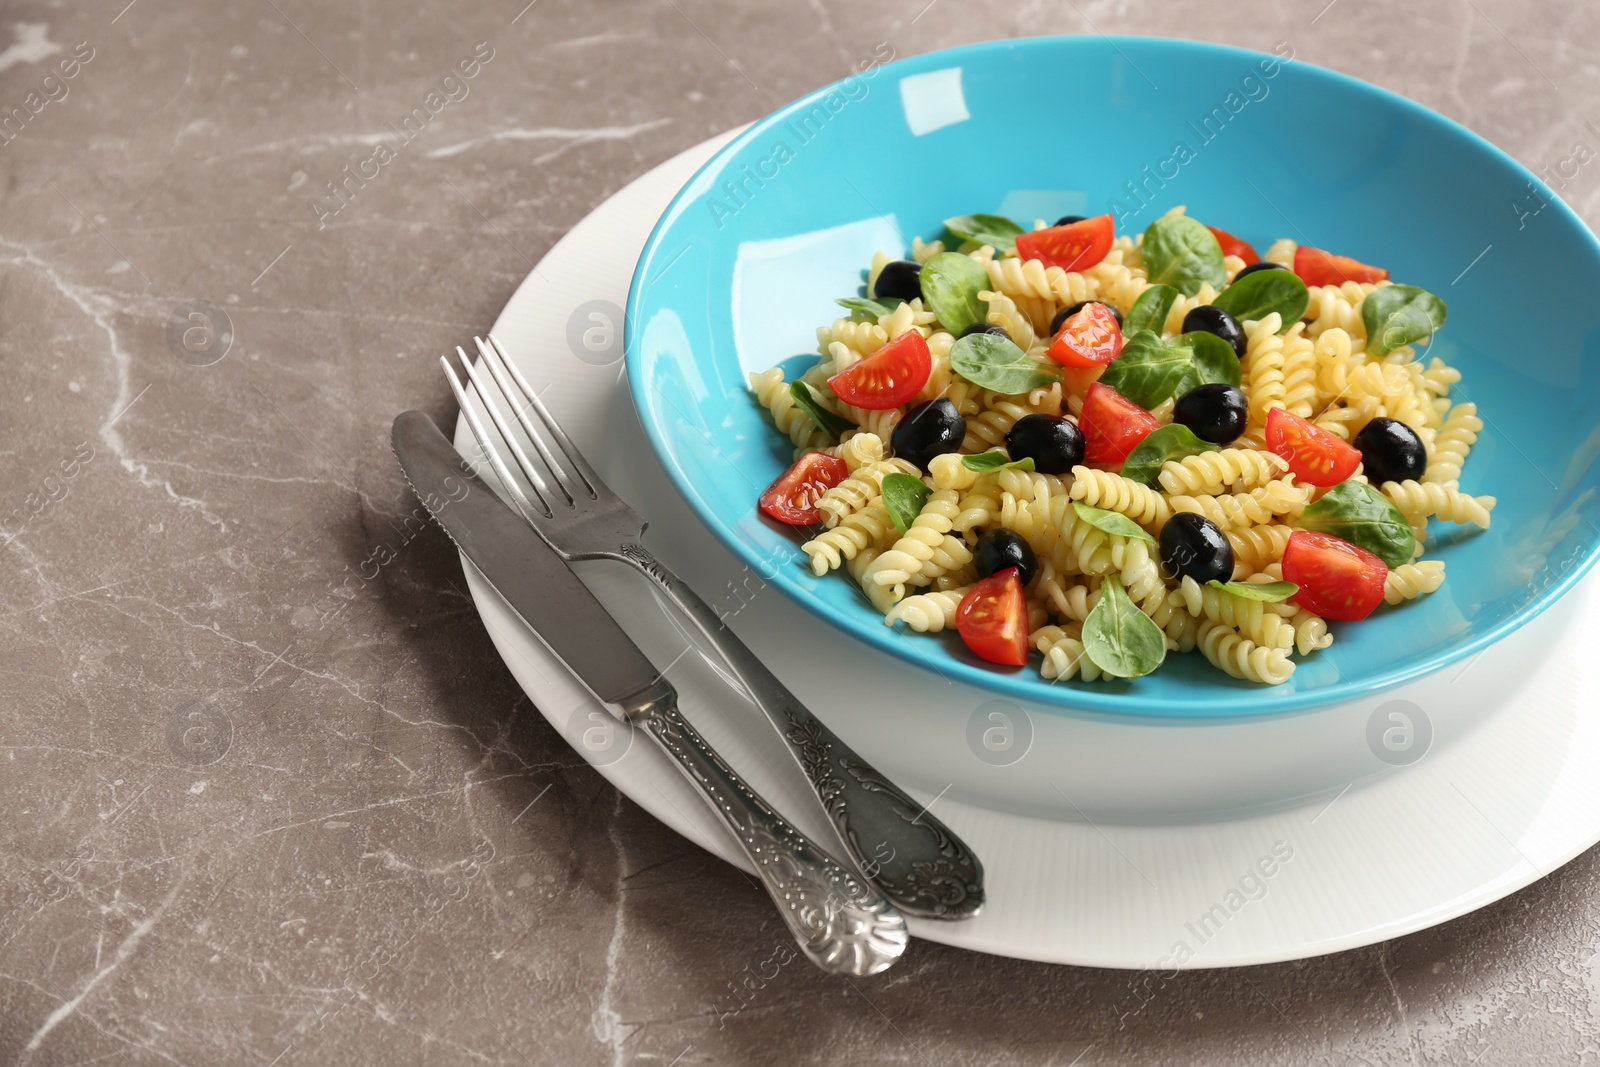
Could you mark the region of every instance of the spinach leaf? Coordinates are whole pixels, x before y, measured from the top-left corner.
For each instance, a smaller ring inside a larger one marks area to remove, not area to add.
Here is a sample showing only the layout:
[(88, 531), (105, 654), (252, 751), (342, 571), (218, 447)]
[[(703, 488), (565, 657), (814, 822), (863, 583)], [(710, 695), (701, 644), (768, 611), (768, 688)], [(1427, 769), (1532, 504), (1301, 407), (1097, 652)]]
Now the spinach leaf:
[(855, 424), (835, 414), (819, 405), (806, 383), (797, 380), (790, 383), (790, 392), (794, 401), (828, 436), (834, 445), (839, 443), (844, 433), (857, 428)]
[(954, 371), (979, 387), (1010, 395), (1019, 394), (1058, 382), (1060, 377), (1043, 369), (1044, 365), (1032, 358), (1009, 339), (992, 334), (978, 333), (959, 338), (951, 347), (950, 364)]
[(1281, 317), (1280, 333), (1286, 331), (1303, 316), (1309, 303), (1309, 296), (1306, 284), (1290, 270), (1263, 270), (1239, 278), (1220, 293), (1212, 303), (1241, 322), (1264, 319), (1270, 313), (1277, 312)]
[(951, 234), (962, 241), (970, 241), (980, 245), (992, 245), (998, 252), (1015, 250), (1015, 236), (1025, 232), (1019, 224), (1003, 216), (984, 214), (977, 214), (946, 219), (943, 224)]
[(1388, 498), (1370, 485), (1348, 480), (1337, 485), (1301, 512), (1300, 527), (1326, 533), (1350, 542), (1378, 556), (1392, 569), (1412, 560), (1415, 548), (1415, 535), (1403, 514)]
[(897, 297), (848, 297), (835, 300), (839, 305), (854, 312), (867, 314), (875, 319), (880, 316), (891, 312), (905, 301)]
[(1166, 646), (1163, 632), (1126, 594), (1119, 576), (1111, 573), (1104, 578), (1098, 601), (1085, 620), (1082, 639), (1087, 657), (1105, 673), (1122, 678), (1135, 678), (1152, 672), (1165, 660)]
[(881, 485), (883, 503), (899, 533), (905, 535), (922, 510), (932, 491), (923, 481), (910, 475), (896, 472), (884, 476)]
[(1125, 337), (1131, 337), (1141, 330), (1149, 330), (1159, 335), (1163, 333), (1166, 321), (1173, 305), (1180, 294), (1171, 285), (1157, 284), (1149, 287), (1137, 298), (1124, 319), (1122, 329)]
[(1446, 320), (1446, 305), (1439, 297), (1418, 287), (1406, 285), (1391, 285), (1377, 288), (1364, 299), (1362, 306), (1362, 316), (1367, 334), (1366, 353), (1375, 358), (1381, 358), (1401, 346), (1428, 336), (1443, 326)]
[(1199, 439), (1186, 425), (1174, 423), (1159, 428), (1148, 434), (1126, 458), (1121, 473), (1123, 477), (1153, 487), (1157, 485), (1157, 476), (1166, 462), (1218, 449), (1219, 445)]
[(1000, 450), (992, 450), (979, 454), (962, 456), (962, 465), (970, 470), (982, 473), (988, 473), (1002, 470), (1013, 469), (1030, 472), (1036, 468), (1032, 457), (1027, 457), (1017, 460), (1009, 460), (1007, 454)]
[(1152, 544), (1157, 544), (1156, 538), (1139, 526), (1126, 516), (1119, 513), (1091, 506), (1080, 501), (1074, 501), (1073, 506), (1079, 518), (1089, 525), (1108, 534), (1147, 541)]
[(1141, 259), (1151, 282), (1171, 285), (1187, 296), (1196, 296), (1203, 282), (1208, 282), (1217, 290), (1226, 284), (1226, 272), (1219, 243), (1209, 229), (1196, 220), (1182, 215), (1159, 217), (1145, 232), (1141, 248)]
[(945, 251), (932, 257), (923, 265), (920, 274), (920, 288), (924, 303), (946, 330), (958, 336), (971, 325), (985, 321), (988, 306), (978, 298), (978, 293), (989, 288), (989, 277), (985, 268), (967, 255)]
[(1245, 599), (1267, 602), (1281, 602), (1298, 592), (1299, 587), (1295, 582), (1279, 581), (1267, 583), (1255, 583), (1238, 581), (1222, 582), (1213, 578), (1207, 585)]
[(1100, 380), (1143, 408), (1153, 408), (1172, 395), (1184, 393), (1200, 384), (1221, 383), (1238, 386), (1240, 382), (1239, 362), (1229, 343), (1214, 335), (1201, 331), (1193, 331), (1165, 341), (1150, 330), (1141, 330), (1126, 343), (1120, 355), (1107, 367)]

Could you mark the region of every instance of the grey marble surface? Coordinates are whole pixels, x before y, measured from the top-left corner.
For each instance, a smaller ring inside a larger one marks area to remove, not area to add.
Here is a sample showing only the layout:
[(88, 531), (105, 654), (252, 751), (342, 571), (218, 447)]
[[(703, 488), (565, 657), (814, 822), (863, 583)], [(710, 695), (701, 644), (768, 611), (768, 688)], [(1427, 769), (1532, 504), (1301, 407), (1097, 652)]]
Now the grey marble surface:
[[(390, 524), (413, 507), (386, 446), (390, 417), (407, 406), (452, 412), (433, 358), (488, 325), (536, 258), (606, 196), (669, 155), (839, 76), (881, 40), (903, 55), (993, 37), (1052, 32), (1166, 32), (1260, 48), (1289, 40), (1300, 57), (1392, 88), (1471, 126), (1536, 170), (1557, 166), (1600, 117), (1600, 8), (1497, 0), (1023, 4), (537, 0), (314, 3), (307, 0), (9, 0), (0, 23), (0, 113), (25, 108), (0, 145), (0, 507), (5, 563), (0, 573), (0, 1064), (976, 1064), (1579, 1063), (1600, 1058), (1600, 872), (1592, 853), (1499, 904), (1429, 932), (1308, 962), (1182, 976), (1125, 1026), (1115, 1014), (1127, 974), (1013, 962), (920, 943), (889, 976), (852, 984), (788, 965), (730, 1014), (734, 988), (782, 943), (782, 927), (749, 881), (657, 824), (580, 762), (514, 686), (478, 623), (454, 556), (437, 530), (400, 538)], [(361, 161), (481, 41), (494, 52), (437, 118), (336, 214), (308, 207), (322, 185)], [(202, 369), (176, 359), (167, 334), (176, 309), (196, 299), (224, 308), (234, 331), (226, 358)], [(1593, 221), (1597, 178), (1586, 167), (1566, 184), (1568, 201)]]

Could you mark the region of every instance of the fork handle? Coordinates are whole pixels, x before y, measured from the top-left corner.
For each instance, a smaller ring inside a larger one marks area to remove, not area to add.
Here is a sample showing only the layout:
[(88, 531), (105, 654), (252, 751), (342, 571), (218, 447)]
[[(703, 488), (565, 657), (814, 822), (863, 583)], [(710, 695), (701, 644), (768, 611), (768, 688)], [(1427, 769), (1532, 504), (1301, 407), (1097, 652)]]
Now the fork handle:
[(786, 742), (790, 752), (807, 777), (844, 844), (865, 875), (905, 914), (928, 919), (957, 920), (975, 917), (985, 901), (982, 864), (966, 844), (920, 804), (866, 762), (803, 705), (688, 585), (637, 542), (628, 542), (612, 557), (644, 573), (689, 619), (726, 662)]
[(732, 769), (679, 712), (671, 685), (662, 684), (642, 702), (624, 709), (629, 721), (643, 729), (665, 750), (742, 846), (804, 955), (826, 972), (854, 976), (874, 975), (892, 966), (907, 948), (908, 934), (904, 917), (877, 888), (862, 880), (857, 872), (833, 858), (781, 816)]

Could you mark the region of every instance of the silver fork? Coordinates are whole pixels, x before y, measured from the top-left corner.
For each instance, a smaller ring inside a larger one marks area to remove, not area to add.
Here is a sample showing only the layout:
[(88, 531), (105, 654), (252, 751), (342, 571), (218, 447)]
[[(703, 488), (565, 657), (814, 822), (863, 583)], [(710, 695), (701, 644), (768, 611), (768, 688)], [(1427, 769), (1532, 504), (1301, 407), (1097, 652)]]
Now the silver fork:
[[(440, 360), (474, 437), (527, 522), (565, 560), (611, 559), (627, 564), (647, 576), (704, 636), (784, 739), (854, 861), (903, 913), (931, 919), (958, 920), (976, 916), (985, 898), (981, 863), (967, 845), (922, 806), (863, 760), (797, 700), (699, 596), (639, 543), (647, 523), (604, 483), (554, 419), (493, 334), (474, 339), (481, 359), (475, 364), (459, 346), (456, 351), (505, 448), (499, 447), (469, 400), (467, 390), (446, 356)], [(511, 427), (513, 420), (538, 457), (530, 456)], [(514, 477), (504, 457), (508, 450), (523, 478)]]

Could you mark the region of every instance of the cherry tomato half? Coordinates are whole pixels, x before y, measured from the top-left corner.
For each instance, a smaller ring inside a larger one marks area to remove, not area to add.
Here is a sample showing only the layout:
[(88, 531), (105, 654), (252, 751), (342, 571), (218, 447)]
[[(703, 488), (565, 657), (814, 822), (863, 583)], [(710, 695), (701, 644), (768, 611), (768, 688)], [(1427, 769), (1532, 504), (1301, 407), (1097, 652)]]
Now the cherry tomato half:
[(911, 329), (828, 380), (829, 387), (845, 403), (867, 410), (885, 410), (899, 407), (914, 398), (928, 381), (932, 368), (931, 354), (926, 341), (917, 330)]
[(1296, 583), (1300, 588), (1290, 599), (1309, 611), (1328, 619), (1356, 621), (1366, 618), (1383, 599), (1388, 568), (1379, 557), (1351, 543), (1324, 533), (1297, 529), (1289, 537), (1282, 558), (1282, 573), (1285, 580)]
[(1010, 666), (1026, 666), (1029, 652), (1028, 613), (1019, 568), (1010, 566), (977, 583), (961, 601), (956, 614), (957, 629), (966, 646), (985, 661)]
[(1207, 226), (1209, 230), (1217, 239), (1225, 256), (1235, 256), (1241, 259), (1246, 266), (1259, 262), (1259, 256), (1254, 248), (1247, 242), (1221, 229)]
[(1333, 486), (1350, 477), (1361, 463), (1361, 452), (1331, 433), (1281, 408), (1274, 408), (1269, 411), (1265, 426), (1265, 442), (1269, 450), (1288, 461), (1290, 471), (1297, 479), (1319, 487)]
[(1114, 388), (1097, 381), (1089, 386), (1078, 424), (1085, 438), (1085, 459), (1090, 462), (1116, 464), (1123, 462), (1131, 451), (1150, 433), (1160, 426), (1159, 420), (1149, 412), (1121, 395)]
[(1308, 285), (1341, 285), (1346, 281), (1373, 283), (1387, 279), (1389, 275), (1387, 269), (1368, 265), (1351, 258), (1303, 245), (1296, 248), (1292, 270)]
[(1019, 235), (1016, 239), (1017, 254), (1024, 260), (1039, 259), (1046, 266), (1058, 266), (1068, 271), (1083, 271), (1102, 261), (1110, 251), (1114, 236), (1112, 214), (1106, 214)]
[(1088, 302), (1080, 310), (1066, 319), (1046, 353), (1054, 361), (1064, 366), (1080, 367), (1101, 366), (1111, 363), (1120, 353), (1123, 345), (1123, 335), (1120, 323), (1110, 308), (1100, 302)]
[(791, 525), (810, 525), (821, 521), (823, 517), (816, 503), (823, 493), (849, 476), (849, 468), (843, 459), (813, 450), (801, 456), (763, 492), (759, 500), (760, 510), (780, 522)]

